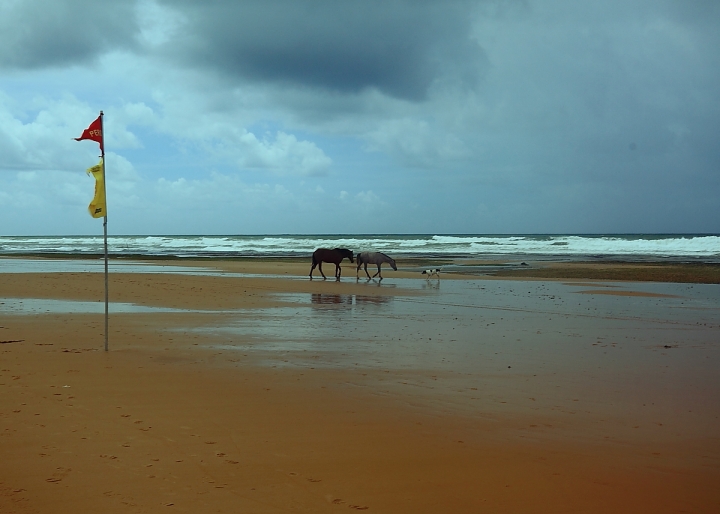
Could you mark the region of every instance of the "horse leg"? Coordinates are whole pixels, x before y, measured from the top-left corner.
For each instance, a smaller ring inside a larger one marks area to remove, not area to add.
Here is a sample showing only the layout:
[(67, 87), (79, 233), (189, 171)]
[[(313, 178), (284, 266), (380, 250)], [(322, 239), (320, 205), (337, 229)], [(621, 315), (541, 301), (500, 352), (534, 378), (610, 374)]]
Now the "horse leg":
[(364, 263), (364, 270), (369, 280), (371, 278), (367, 270), (367, 263)]
[(382, 280), (381, 271), (381, 263), (379, 263), (377, 264), (378, 270), (377, 272), (374, 276), (373, 274), (373, 278), (378, 275), (380, 276), (380, 280)]
[(322, 269), (322, 262), (321, 260), (318, 264), (318, 268), (324, 280), (326, 277), (323, 272)]
[(340, 281), (341, 271), (341, 267), (339, 263), (335, 263), (336, 267), (335, 274), (336, 280)]
[(313, 275), (312, 274), (317, 265), (317, 263), (315, 262), (313, 262), (312, 265), (309, 276), (312, 281)]

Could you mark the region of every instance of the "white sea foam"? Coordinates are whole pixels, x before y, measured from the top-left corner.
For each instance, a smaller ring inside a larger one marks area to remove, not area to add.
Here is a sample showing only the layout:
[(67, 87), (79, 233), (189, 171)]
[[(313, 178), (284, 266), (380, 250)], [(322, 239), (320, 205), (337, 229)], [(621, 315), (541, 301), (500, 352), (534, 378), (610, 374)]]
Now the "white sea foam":
[[(309, 255), (317, 247), (345, 247), (355, 251), (377, 250), (396, 255), (417, 256), (451, 256), (480, 257), (511, 255), (580, 257), (585, 256), (621, 256), (657, 258), (693, 258), (720, 259), (720, 236), (716, 235), (509, 235), (505, 236), (485, 235), (340, 235), (336, 236), (294, 235), (264, 236), (110, 236), (108, 242), (111, 255), (143, 256), (286, 256)], [(0, 237), (0, 255), (37, 254), (103, 254), (103, 237), (59, 236), (55, 237)]]

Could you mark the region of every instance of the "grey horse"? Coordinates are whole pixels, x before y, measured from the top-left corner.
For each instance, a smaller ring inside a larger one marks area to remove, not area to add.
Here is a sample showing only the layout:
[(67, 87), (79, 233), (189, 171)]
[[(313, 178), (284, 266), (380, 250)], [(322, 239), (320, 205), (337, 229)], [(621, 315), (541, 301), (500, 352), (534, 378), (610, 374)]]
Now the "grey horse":
[[(357, 263), (356, 277), (358, 276), (360, 267), (363, 266), (366, 273), (369, 279), (379, 275), (381, 281), (382, 280), (381, 269), (382, 263), (387, 263), (391, 266), (393, 270), (397, 271), (395, 260), (380, 252), (359, 252), (356, 257)], [(376, 274), (371, 277), (370, 276), (367, 270), (367, 264), (376, 264), (378, 270)]]

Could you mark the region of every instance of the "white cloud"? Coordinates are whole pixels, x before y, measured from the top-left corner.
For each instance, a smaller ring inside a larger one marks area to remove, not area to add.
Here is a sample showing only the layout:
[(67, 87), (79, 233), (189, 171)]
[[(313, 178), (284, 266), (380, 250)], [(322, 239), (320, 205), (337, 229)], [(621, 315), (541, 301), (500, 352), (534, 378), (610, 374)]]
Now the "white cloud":
[(366, 191), (362, 191), (356, 194), (356, 199), (361, 202), (365, 204), (377, 204), (382, 203), (379, 197), (371, 190)]
[(330, 158), (311, 141), (298, 141), (294, 135), (278, 131), (274, 138), (270, 137), (259, 139), (253, 134), (247, 131), (239, 139), (241, 146), (237, 148), (237, 160), (240, 166), (252, 168), (262, 168), (276, 171), (284, 174), (307, 175), (314, 176), (326, 174), (332, 162)]
[(138, 0), (135, 10), (139, 25), (139, 37), (140, 42), (151, 47), (160, 46), (177, 36), (178, 33), (187, 22), (187, 17), (180, 12), (167, 6), (161, 5), (156, 1), (152, 0)]
[(232, 163), (239, 168), (244, 168), (265, 170), (278, 175), (319, 176), (327, 174), (332, 161), (314, 142), (298, 140), (296, 136), (279, 131), (273, 136), (268, 134), (261, 138), (243, 128), (238, 128), (224, 121), (206, 125), (206, 131), (195, 127), (193, 133), (195, 140), (186, 140), (203, 148), (209, 156), (222, 162)]
[(155, 127), (159, 122), (157, 115), (153, 110), (143, 102), (127, 102), (113, 109), (112, 115), (104, 117), (105, 133), (107, 138), (106, 147), (120, 150), (130, 148), (142, 148), (144, 145), (133, 132), (128, 129), (128, 125), (145, 126)]
[(13, 191), (13, 195), (8, 195), (7, 203), (3, 202), (3, 210), (7, 209), (20, 210), (26, 213), (29, 219), (33, 218), (33, 213), (51, 211), (52, 206), (75, 206), (82, 208), (84, 203), (86, 208), (94, 195), (94, 180), (82, 172), (78, 173), (43, 170), (41, 171), (26, 171), (0, 175), (0, 184), (2, 189)]
[(371, 190), (358, 192), (354, 197), (356, 207), (359, 212), (363, 213), (366, 218), (373, 223), (372, 231), (380, 231), (379, 224), (381, 219), (392, 219), (392, 217), (389, 213), (387, 204), (379, 198), (380, 197)]
[[(54, 99), (43, 97), (35, 97), (30, 104), (23, 106), (10, 106), (5, 94), (5, 102), (0, 96), (0, 169), (26, 169), (65, 170), (80, 169), (94, 158), (90, 155), (99, 155), (99, 149), (96, 143), (89, 141), (76, 142), (74, 138), (79, 137), (87, 126), (98, 117), (99, 113), (93, 110), (86, 104), (69, 95)], [(119, 108), (116, 115), (105, 117), (106, 148), (121, 150), (127, 148), (139, 148), (141, 144), (135, 135), (126, 128), (129, 123), (152, 123), (152, 110), (143, 104), (129, 103)]]
[(240, 208), (244, 211), (253, 208), (263, 209), (278, 203), (290, 203), (295, 201), (294, 195), (281, 184), (249, 184), (234, 176), (213, 172), (209, 177), (201, 179), (192, 179), (182, 178), (174, 180), (160, 179), (155, 183), (154, 189), (158, 199), (162, 204), (172, 206), (173, 209), (181, 209), (191, 211), (195, 209), (215, 209), (224, 210), (230, 208)]
[[(378, 129), (367, 134), (366, 137), (369, 142), (369, 149), (375, 151), (381, 151), (394, 156), (402, 163), (409, 166), (427, 168), (445, 168), (449, 162), (467, 158), (471, 156), (471, 152), (462, 140), (447, 127), (435, 127), (425, 120), (416, 117), (414, 118), (391, 119), (380, 123)], [(435, 108), (440, 108), (440, 106), (430, 106), (431, 110)]]
[(43, 98), (35, 98), (31, 105), (10, 107), (7, 102), (0, 103), (0, 169), (67, 169), (76, 166), (81, 160), (82, 155), (88, 152), (71, 139), (80, 136), (83, 130), (94, 118), (87, 107), (71, 97), (65, 97), (58, 100), (50, 100)]

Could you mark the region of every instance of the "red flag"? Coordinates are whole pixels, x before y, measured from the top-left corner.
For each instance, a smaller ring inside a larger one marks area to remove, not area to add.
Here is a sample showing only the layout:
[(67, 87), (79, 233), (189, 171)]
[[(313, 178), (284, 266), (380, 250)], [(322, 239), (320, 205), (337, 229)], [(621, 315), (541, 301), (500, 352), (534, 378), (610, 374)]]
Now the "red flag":
[(95, 141), (99, 143), (101, 152), (104, 153), (104, 149), (102, 127), (102, 115), (93, 121), (87, 129), (83, 131), (82, 135), (78, 138), (73, 138), (77, 141), (83, 140), (87, 139)]

